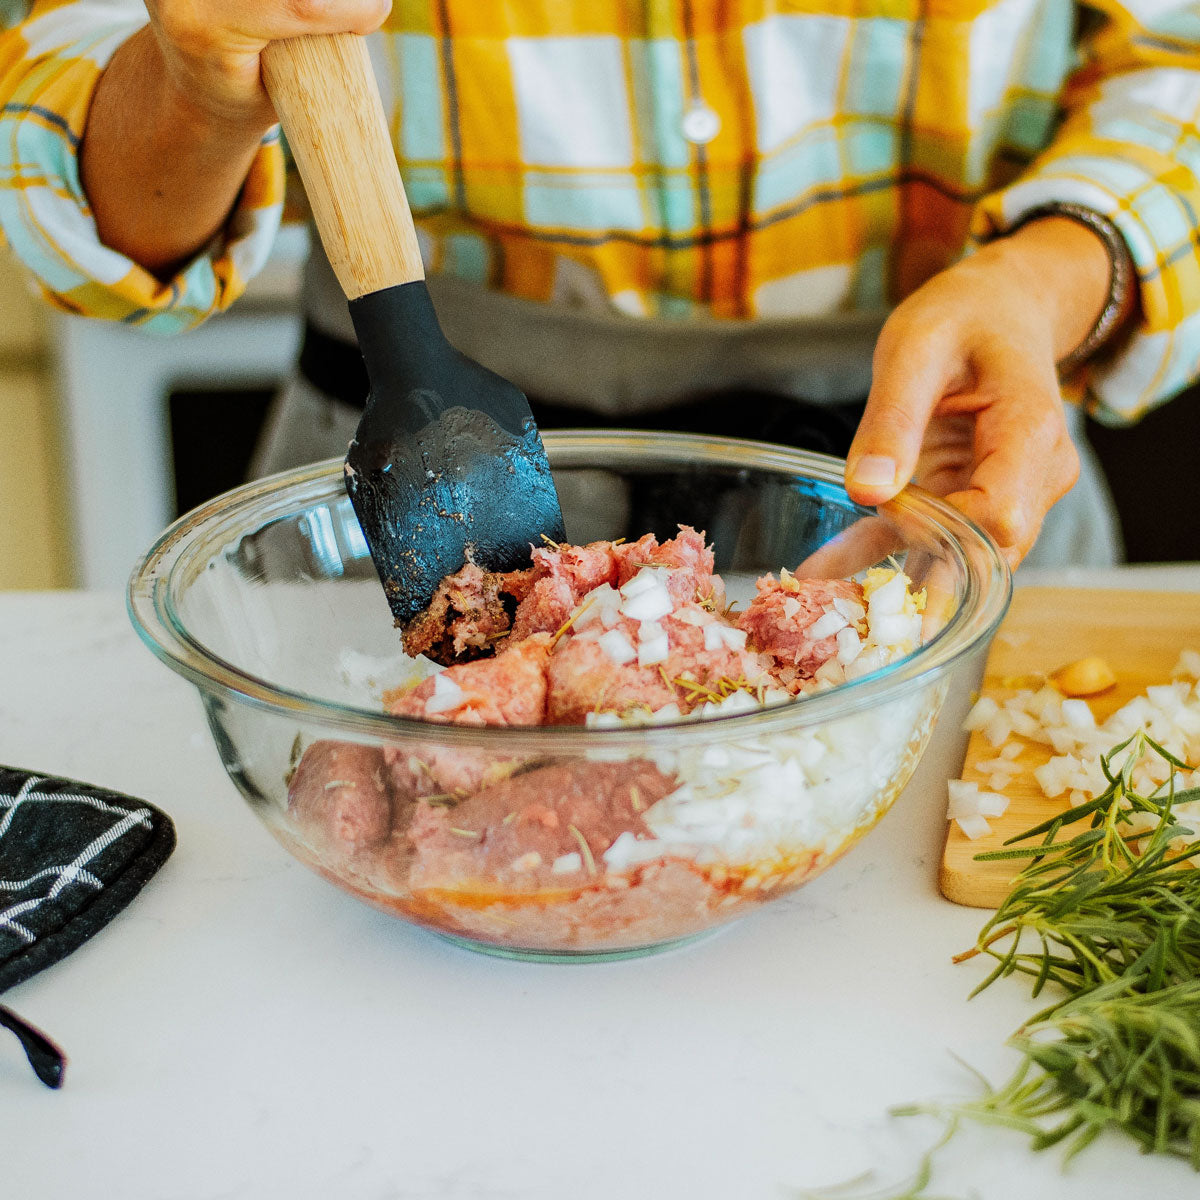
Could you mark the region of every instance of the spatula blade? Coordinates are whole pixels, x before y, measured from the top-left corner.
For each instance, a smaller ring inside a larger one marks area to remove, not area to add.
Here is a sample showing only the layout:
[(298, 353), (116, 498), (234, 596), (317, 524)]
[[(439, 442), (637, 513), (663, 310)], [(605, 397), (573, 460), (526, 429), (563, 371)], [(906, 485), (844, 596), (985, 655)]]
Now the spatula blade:
[(526, 398), (517, 387), (455, 351), (440, 332), (423, 280), (364, 296), (349, 305), (373, 389), (345, 463), (346, 486), (397, 624), (404, 626), (428, 606), (439, 582), (469, 559), (488, 570), (507, 571), (529, 565), (531, 549), (545, 538), (564, 540), (561, 511), (545, 452)]

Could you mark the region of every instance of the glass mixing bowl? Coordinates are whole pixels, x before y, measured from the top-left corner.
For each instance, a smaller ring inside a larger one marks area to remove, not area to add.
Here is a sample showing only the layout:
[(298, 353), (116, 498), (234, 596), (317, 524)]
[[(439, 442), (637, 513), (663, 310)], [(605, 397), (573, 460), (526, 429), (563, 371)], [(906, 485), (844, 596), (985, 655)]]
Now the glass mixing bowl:
[(708, 532), (730, 599), (749, 600), (758, 574), (800, 567), (800, 574), (848, 575), (886, 559), (899, 564), (928, 595), (923, 643), (912, 655), (851, 682), (791, 702), (742, 714), (635, 727), (465, 727), (386, 714), (382, 695), (421, 676), (420, 662), (406, 657), (342, 482), (341, 462), (322, 463), (235, 489), (179, 519), (150, 549), (131, 579), (128, 608), (149, 649), (199, 689), (213, 737), (230, 778), (283, 847), (352, 895), (473, 948), (520, 958), (620, 957), (666, 947), (753, 911), (802, 884), (845, 852), (893, 804), (927, 745), (953, 664), (990, 639), (1007, 606), (1012, 580), (994, 545), (952, 507), (912, 487), (878, 511), (859, 507), (843, 491), (841, 461), (760, 443), (682, 435), (573, 431), (544, 436), (571, 542), (674, 534), (680, 522)]

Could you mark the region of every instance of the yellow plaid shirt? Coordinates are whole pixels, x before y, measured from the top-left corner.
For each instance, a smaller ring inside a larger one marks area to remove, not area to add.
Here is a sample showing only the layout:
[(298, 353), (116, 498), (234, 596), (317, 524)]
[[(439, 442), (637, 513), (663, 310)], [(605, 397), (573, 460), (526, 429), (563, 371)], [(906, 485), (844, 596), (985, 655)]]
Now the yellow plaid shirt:
[[(1111, 420), (1130, 420), (1195, 379), (1200, 358), (1200, 263), (1196, 249), (1200, 188), (1200, 5), (1100, 0), (1087, 10), (1066, 0), (488, 0), (399, 0), (372, 47), (397, 153), (430, 268), (529, 299), (617, 311), (635, 319), (795, 317), (884, 310), (984, 238), (1048, 203), (1078, 203), (1106, 215), (1122, 233), (1138, 270), (1142, 321), (1116, 352), (1088, 366), (1083, 381), (1092, 409)], [(285, 165), (277, 134), (266, 138), (222, 240), (164, 284), (98, 241), (78, 175), (77, 152), (95, 82), (114, 50), (146, 17), (136, 0), (37, 0), (32, 6), (0, 0), (10, 27), (0, 40), (0, 117), (6, 186), (0, 189), (0, 228), (52, 302), (73, 311), (175, 332), (232, 303), (267, 254), (281, 212)]]

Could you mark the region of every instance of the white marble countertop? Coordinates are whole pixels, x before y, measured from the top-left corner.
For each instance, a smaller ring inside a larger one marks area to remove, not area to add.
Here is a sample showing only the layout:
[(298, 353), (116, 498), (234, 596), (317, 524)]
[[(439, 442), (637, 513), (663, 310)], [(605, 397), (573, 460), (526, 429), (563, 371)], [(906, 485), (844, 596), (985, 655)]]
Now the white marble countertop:
[[(401, 1200), (599, 1200), (603, 1198), (779, 1200), (873, 1170), (880, 1185), (901, 1182), (940, 1131), (933, 1119), (888, 1117), (889, 1105), (972, 1094), (972, 1081), (955, 1054), (997, 1080), (1016, 1063), (1004, 1040), (1036, 1006), (1016, 980), (966, 1002), (981, 968), (949, 961), (970, 943), (985, 914), (949, 905), (935, 890), (947, 777), (958, 772), (968, 681), (959, 679), (922, 766), (891, 813), (847, 858), (795, 895), (687, 949), (628, 962), (572, 966), (519, 964), (466, 952), (350, 899), (287, 857), (240, 799), (218, 762), (194, 691), (140, 648), (117, 594), (0, 594), (0, 762), (117, 788), (159, 804), (177, 822), (178, 850), (126, 911), (69, 958), (5, 994), (4, 1002), (57, 1039), (71, 1058), (65, 1088), (54, 1093), (37, 1084), (12, 1037), (0, 1037), (0, 1195), (20, 1200), (86, 1195), (125, 1200)], [(1064, 1171), (1055, 1151), (1034, 1155), (1016, 1133), (967, 1128), (939, 1155), (932, 1195), (1001, 1200), (1110, 1200), (1197, 1195), (1197, 1175), (1176, 1161), (1145, 1158), (1116, 1136), (1103, 1139)], [(1060, 576), (1055, 582), (1200, 589), (1199, 567)]]

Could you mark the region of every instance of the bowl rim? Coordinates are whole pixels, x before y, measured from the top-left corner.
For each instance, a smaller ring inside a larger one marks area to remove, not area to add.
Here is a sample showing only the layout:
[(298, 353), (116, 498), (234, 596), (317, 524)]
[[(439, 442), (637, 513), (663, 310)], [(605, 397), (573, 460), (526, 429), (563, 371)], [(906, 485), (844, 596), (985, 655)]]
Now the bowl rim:
[[(994, 633), (1012, 598), (1012, 577), (1007, 561), (989, 535), (949, 503), (911, 484), (879, 509), (855, 505), (866, 517), (878, 512), (900, 514), (944, 535), (966, 578), (965, 595), (944, 627), (912, 654), (859, 679), (779, 705), (750, 712), (660, 724), (603, 728), (572, 726), (467, 726), (409, 718), (325, 699), (274, 684), (227, 661), (189, 633), (175, 613), (172, 587), (179, 571), (194, 564), (189, 553), (221, 532), (246, 531), (245, 516), (253, 512), (256, 528), (330, 496), (331, 486), (342, 479), (343, 459), (328, 459), (241, 485), (182, 515), (166, 528), (136, 564), (127, 586), (127, 609), (138, 636), (158, 658), (208, 696), (224, 698), (322, 726), (341, 735), (396, 741), (424, 740), (516, 751), (534, 743), (544, 752), (548, 738), (563, 753), (602, 745), (614, 751), (662, 742), (673, 747), (710, 741), (715, 734), (757, 736), (831, 721), (874, 706), (882, 699), (929, 685)], [(668, 464), (780, 470), (834, 486), (843, 493), (844, 459), (747, 439), (642, 430), (574, 429), (541, 433), (553, 466), (594, 466), (599, 450), (634, 451)]]

